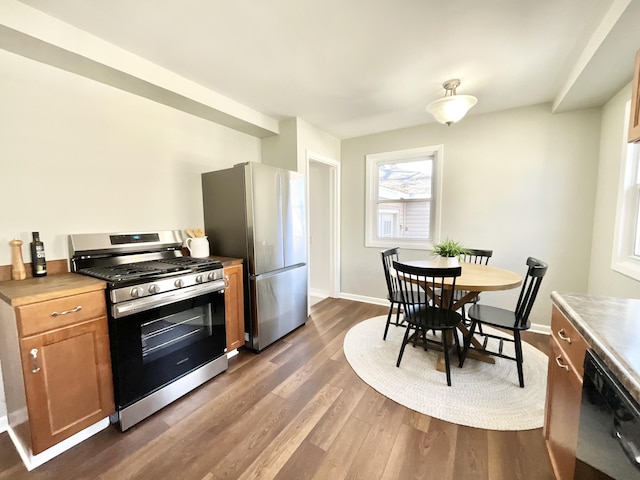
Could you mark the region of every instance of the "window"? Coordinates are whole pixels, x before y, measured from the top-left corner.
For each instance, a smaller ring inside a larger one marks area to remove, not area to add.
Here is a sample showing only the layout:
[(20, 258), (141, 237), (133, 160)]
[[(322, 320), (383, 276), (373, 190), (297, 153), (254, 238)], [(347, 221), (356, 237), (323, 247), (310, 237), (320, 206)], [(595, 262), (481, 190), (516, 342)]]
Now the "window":
[(431, 248), (433, 239), (439, 236), (441, 183), (442, 175), (442, 146), (411, 149), (370, 155), (366, 156), (366, 231), (365, 246), (370, 247), (397, 247), (423, 249)]
[[(640, 281), (640, 144), (626, 144), (626, 135), (624, 141), (626, 146), (621, 175), (618, 197), (618, 202), (612, 261), (612, 269)], [(626, 118), (628, 123), (630, 103), (627, 103)], [(625, 125), (625, 134), (628, 129)]]

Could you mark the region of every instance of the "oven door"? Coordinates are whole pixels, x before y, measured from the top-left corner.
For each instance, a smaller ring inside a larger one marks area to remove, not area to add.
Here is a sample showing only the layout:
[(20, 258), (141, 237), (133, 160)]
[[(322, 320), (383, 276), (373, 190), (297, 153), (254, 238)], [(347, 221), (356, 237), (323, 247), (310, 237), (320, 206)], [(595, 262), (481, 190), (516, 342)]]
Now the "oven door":
[(121, 409), (126, 407), (205, 364), (225, 354), (226, 347), (224, 290), (204, 294), (123, 317), (109, 319), (116, 407)]
[(584, 360), (584, 375), (575, 471), (575, 480), (640, 480), (640, 407), (615, 377), (609, 368), (589, 349)]

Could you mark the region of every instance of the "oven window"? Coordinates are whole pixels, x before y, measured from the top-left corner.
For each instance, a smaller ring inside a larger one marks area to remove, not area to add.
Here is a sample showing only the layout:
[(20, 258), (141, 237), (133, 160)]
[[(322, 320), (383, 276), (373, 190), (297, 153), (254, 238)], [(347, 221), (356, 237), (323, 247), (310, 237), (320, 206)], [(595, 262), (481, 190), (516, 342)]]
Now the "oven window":
[(210, 305), (208, 304), (203, 306), (199, 306), (187, 311), (175, 313), (143, 323), (140, 329), (143, 364), (152, 362), (163, 356), (188, 347), (189, 345), (211, 336), (212, 332)]
[(224, 292), (220, 291), (199, 296), (117, 319), (109, 318), (109, 332), (111, 345), (115, 400), (118, 408), (123, 408), (129, 405), (211, 361), (225, 354), (226, 348)]

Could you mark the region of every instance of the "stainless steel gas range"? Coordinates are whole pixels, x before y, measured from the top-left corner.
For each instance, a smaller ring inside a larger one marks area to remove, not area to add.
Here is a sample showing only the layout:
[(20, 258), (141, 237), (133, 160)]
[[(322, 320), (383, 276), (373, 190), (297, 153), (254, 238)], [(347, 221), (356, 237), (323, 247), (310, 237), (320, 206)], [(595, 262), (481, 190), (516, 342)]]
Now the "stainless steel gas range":
[(78, 234), (69, 236), (71, 271), (105, 280), (108, 286), (106, 290), (116, 412), (111, 420), (124, 431), (165, 406), (227, 369), (224, 292), (226, 287), (221, 262), (206, 258), (193, 258), (182, 255), (182, 237), (180, 231), (159, 231), (153, 232)]

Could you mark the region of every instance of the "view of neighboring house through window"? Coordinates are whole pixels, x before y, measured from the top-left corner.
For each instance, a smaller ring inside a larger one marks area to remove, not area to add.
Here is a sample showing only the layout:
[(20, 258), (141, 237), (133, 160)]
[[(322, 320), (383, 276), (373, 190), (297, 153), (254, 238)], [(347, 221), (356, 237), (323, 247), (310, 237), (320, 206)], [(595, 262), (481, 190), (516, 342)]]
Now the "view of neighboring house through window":
[(401, 246), (407, 248), (427, 248), (439, 226), (439, 186), (442, 158), (442, 147), (426, 147), (414, 149), (367, 155), (367, 227), (366, 246)]

